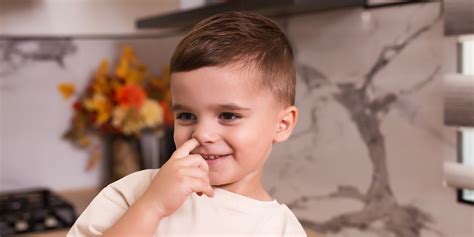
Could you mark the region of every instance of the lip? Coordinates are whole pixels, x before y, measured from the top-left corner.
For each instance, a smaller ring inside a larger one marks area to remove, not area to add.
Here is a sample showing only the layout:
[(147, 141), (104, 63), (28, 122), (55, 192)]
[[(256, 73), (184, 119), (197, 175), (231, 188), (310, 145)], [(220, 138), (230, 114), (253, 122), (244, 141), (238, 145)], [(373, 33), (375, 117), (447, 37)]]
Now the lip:
[(217, 163), (221, 162), (230, 156), (232, 154), (228, 154), (226, 155), (222, 155), (219, 157), (212, 159), (206, 159), (205, 157), (205, 161), (210, 165), (213, 165)]

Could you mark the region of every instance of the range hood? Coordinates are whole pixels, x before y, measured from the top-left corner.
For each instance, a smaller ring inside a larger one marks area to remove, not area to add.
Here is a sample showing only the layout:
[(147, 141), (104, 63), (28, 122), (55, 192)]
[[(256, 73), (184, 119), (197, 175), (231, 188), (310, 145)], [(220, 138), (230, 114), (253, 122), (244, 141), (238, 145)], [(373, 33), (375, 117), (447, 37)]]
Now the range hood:
[(189, 27), (203, 19), (217, 13), (228, 11), (255, 11), (269, 17), (279, 17), (311, 12), (331, 10), (352, 7), (362, 7), (367, 6), (367, 0), (233, 0), (225, 2), (213, 4), (202, 7), (166, 14), (142, 18), (136, 22), (136, 27), (140, 29), (155, 28), (185, 27)]

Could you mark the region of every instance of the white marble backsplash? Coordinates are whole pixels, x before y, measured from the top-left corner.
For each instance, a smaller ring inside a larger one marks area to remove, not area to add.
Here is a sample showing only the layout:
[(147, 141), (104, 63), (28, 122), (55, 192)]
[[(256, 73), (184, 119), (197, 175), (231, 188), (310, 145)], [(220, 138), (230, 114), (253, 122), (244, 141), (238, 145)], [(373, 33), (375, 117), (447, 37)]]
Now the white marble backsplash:
[(474, 208), (456, 203), (456, 197), (453, 190), (442, 186), (441, 164), (444, 159), (456, 159), (455, 132), (443, 126), (441, 80), (444, 70), (453, 70), (444, 67), (444, 43), (442, 15), (439, 2), (368, 10), (345, 10), (291, 18), (281, 22), (295, 47), (298, 76), (297, 105), (300, 110), (298, 125), (289, 141), (276, 147), (268, 163), (265, 182), (275, 196), (289, 205), (307, 228), (329, 237), (357, 236), (402, 237), (419, 237), (432, 236), (457, 237), (474, 235)]

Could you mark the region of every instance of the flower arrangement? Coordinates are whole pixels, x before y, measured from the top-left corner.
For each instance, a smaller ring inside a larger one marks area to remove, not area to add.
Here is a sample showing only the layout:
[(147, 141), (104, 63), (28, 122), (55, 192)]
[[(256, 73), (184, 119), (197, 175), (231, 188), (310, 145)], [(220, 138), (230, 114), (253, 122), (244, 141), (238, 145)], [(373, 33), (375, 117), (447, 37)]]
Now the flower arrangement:
[[(142, 131), (146, 130), (153, 131), (159, 131), (165, 126), (171, 126), (173, 122), (173, 116), (170, 109), (171, 96), (169, 89), (169, 67), (165, 66), (162, 71), (161, 76), (148, 76), (146, 66), (139, 61), (132, 48), (125, 46), (114, 70), (110, 72), (108, 60), (103, 60), (83, 92), (77, 95), (77, 99), (73, 104), (73, 114), (70, 126), (62, 136), (78, 148), (85, 149), (92, 149), (93, 153), (87, 169), (93, 168), (101, 155), (100, 147), (90, 145), (95, 139), (110, 135), (122, 135), (139, 137)], [(75, 85), (71, 83), (60, 83), (57, 88), (66, 100), (76, 94)]]

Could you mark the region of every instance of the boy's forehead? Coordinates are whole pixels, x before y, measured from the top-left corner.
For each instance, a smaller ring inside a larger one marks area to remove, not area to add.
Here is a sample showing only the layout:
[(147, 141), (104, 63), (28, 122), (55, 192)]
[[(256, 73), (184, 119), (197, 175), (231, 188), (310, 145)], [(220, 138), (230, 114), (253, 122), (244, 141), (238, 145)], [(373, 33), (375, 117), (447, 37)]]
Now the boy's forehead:
[(248, 69), (234, 65), (228, 65), (224, 66), (220, 66), (204, 67), (187, 72), (175, 72), (171, 74), (171, 83), (172, 89), (176, 90), (183, 89), (190, 86), (191, 87), (197, 86), (205, 88), (214, 89), (218, 88), (222, 90), (228, 89), (235, 90), (239, 89), (247, 91), (249, 93), (259, 92), (259, 90), (263, 88), (260, 85), (260, 75), (257, 71)]
[(176, 72), (171, 75), (171, 83), (172, 101), (174, 105), (176, 104), (190, 106), (203, 103), (207, 105), (215, 107), (225, 105), (237, 105), (241, 107), (255, 107), (258, 101), (268, 101), (272, 103), (268, 106), (274, 106), (274, 102), (268, 99), (274, 99), (271, 93), (259, 86), (255, 86), (257, 79), (253, 74), (234, 67), (206, 67), (187, 72)]

